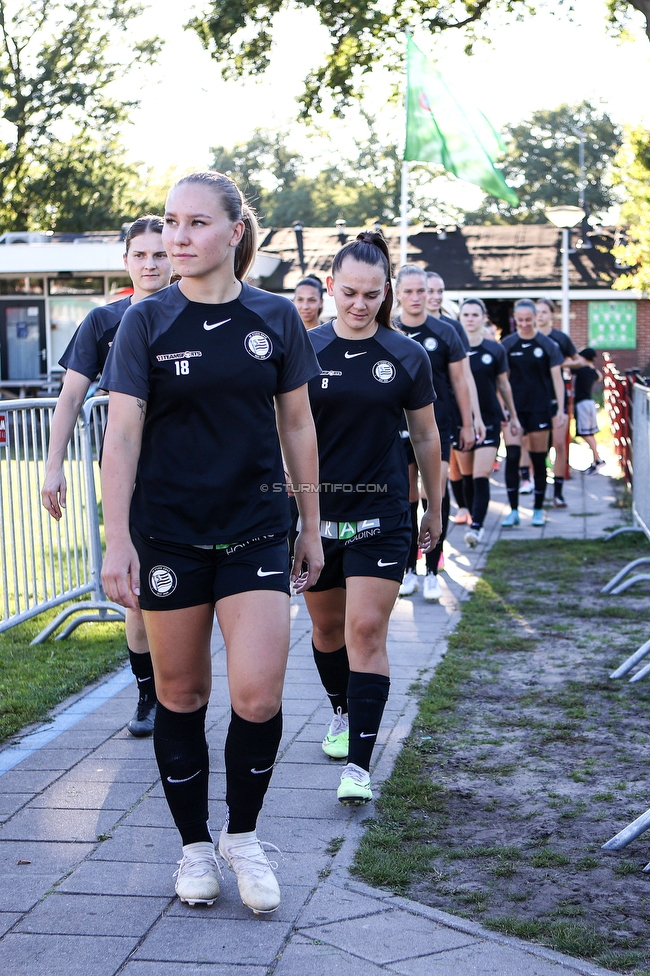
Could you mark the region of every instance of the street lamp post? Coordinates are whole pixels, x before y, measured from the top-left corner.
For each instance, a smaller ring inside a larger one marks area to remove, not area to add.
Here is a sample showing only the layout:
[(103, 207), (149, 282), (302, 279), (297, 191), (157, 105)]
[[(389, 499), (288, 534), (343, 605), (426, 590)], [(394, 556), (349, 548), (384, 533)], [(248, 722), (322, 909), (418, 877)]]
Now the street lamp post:
[(562, 230), (562, 298), (561, 302), (562, 312), (562, 331), (568, 335), (570, 331), (569, 268), (569, 230), (585, 218), (585, 211), (580, 207), (566, 205), (548, 208), (545, 212), (546, 218)]

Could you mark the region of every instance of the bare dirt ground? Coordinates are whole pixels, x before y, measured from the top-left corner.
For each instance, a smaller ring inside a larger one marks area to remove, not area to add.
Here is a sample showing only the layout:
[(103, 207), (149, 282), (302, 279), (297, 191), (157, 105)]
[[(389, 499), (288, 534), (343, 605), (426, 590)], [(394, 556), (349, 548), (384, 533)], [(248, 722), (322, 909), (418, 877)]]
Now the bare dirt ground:
[[(404, 848), (425, 843), (429, 848), (429, 864), (401, 889), (420, 902), (472, 918), (498, 930), (533, 940), (627, 973), (650, 974), (650, 876), (641, 870), (650, 860), (650, 832), (616, 855), (601, 851), (601, 845), (650, 806), (650, 679), (635, 685), (609, 679), (610, 672), (650, 637), (649, 602), (650, 584), (640, 584), (618, 599), (600, 595), (600, 588), (627, 560), (649, 552), (644, 538), (625, 536), (608, 544), (593, 542), (499, 543), (490, 554), (486, 571), (451, 643), (437, 692), (430, 687), (406, 751), (404, 771), (417, 755), (430, 788), (431, 802), (410, 804), (410, 827), (402, 832)], [(454, 708), (439, 708), (441, 682), (453, 685)], [(391, 803), (389, 789), (386, 809), (377, 816), (377, 828)]]

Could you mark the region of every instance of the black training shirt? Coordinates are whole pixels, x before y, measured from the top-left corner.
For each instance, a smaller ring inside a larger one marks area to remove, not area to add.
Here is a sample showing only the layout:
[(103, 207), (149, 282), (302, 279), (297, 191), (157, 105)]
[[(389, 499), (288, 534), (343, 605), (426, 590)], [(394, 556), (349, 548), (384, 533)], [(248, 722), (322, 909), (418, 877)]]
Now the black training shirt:
[(510, 382), (517, 413), (548, 411), (556, 397), (550, 370), (554, 366), (563, 364), (565, 358), (557, 344), (550, 338), (537, 331), (531, 339), (522, 339), (516, 332), (504, 338), (501, 344), (507, 355), (510, 372)]
[(467, 352), (471, 348), (468, 336), (460, 321), (443, 314), (439, 316), (438, 321), (441, 321), (453, 327), (459, 337), (464, 348)]
[(599, 379), (599, 375), (596, 369), (590, 366), (582, 366), (574, 372), (574, 401), (576, 404), (584, 400), (592, 399), (592, 388), (594, 383)]
[(300, 387), (320, 370), (295, 306), (288, 300), (243, 284), (239, 297), (220, 305), (190, 302), (176, 284), (132, 306), (126, 313), (112, 347), (101, 382), (104, 388), (148, 401), (130, 520), (145, 536), (193, 545), (233, 543), (288, 530), (290, 519), (274, 407), (274, 396)]
[(131, 304), (131, 296), (119, 301), (95, 308), (89, 312), (77, 329), (59, 361), (60, 365), (66, 369), (71, 369), (93, 380), (102, 372), (113, 340), (124, 314)]
[(565, 333), (559, 330), (552, 328), (549, 337), (554, 341), (555, 341), (564, 355), (565, 359), (570, 358), (576, 355), (577, 350), (570, 337)]
[(397, 516), (408, 510), (408, 471), (404, 447), (399, 432), (403, 425), (403, 410), (418, 410), (435, 400), (429, 359), (420, 346), (396, 331), (380, 326), (371, 338), (355, 340), (339, 338), (330, 322), (307, 332), (321, 365), (321, 374), (309, 381), (309, 394), (316, 427), (319, 452), (321, 517), (335, 521)]
[(472, 373), (476, 384), (480, 410), (484, 422), (490, 424), (501, 423), (504, 418), (502, 409), (496, 394), (497, 386), (497, 378), (500, 374), (508, 372), (508, 363), (506, 353), (501, 344), (488, 339), (484, 339), (479, 345), (471, 348), (468, 354)]
[(442, 320), (429, 316), (421, 326), (410, 327), (404, 326), (400, 319), (395, 324), (408, 336), (420, 343), (428, 354), (432, 369), (434, 387), (437, 397), (434, 408), (437, 423), (443, 435), (451, 433), (456, 424), (455, 401), (448, 371), (449, 364), (463, 360), (467, 354), (454, 328)]

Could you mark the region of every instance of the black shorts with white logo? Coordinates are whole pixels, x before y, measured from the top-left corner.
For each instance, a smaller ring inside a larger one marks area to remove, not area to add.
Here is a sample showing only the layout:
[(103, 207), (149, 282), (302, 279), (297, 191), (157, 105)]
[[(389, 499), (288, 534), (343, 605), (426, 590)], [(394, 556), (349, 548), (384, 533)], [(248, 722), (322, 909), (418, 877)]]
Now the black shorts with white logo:
[[(491, 417), (483, 418), (486, 429), (486, 434), (484, 439), (480, 444), (476, 442), (469, 452), (482, 447), (498, 447), (500, 438), (501, 428), (501, 418)], [(460, 436), (461, 427), (457, 427), (455, 438), (453, 442), (454, 449), (459, 450)]]
[(552, 427), (552, 420), (551, 409), (546, 410), (531, 412), (526, 411), (518, 413), (518, 418), (524, 434), (542, 430), (551, 431)]
[(145, 537), (132, 526), (131, 535), (140, 560), (140, 608), (145, 611), (172, 610), (215, 603), (224, 597), (247, 591), (272, 590), (289, 594), (289, 554), (286, 536), (273, 535), (264, 536), (218, 549), (179, 544)]
[(322, 538), (325, 560), (324, 567), (317, 583), (308, 592), (317, 592), (345, 586), (346, 577), (357, 576), (380, 578), (402, 582), (411, 543), (411, 515), (409, 510), (399, 516), (379, 519), (380, 526), (361, 530), (349, 539), (338, 539)]

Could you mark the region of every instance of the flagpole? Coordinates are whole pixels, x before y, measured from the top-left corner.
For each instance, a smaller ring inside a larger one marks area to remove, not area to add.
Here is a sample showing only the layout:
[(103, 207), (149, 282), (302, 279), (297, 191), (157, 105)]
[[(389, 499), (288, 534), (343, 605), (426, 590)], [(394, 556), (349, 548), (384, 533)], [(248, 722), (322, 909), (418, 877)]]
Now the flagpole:
[[(408, 220), (408, 185), (409, 169), (408, 160), (402, 160), (401, 175), (400, 221), (400, 266), (404, 266), (407, 262)], [(405, 84), (404, 107), (405, 114), (404, 147), (406, 152), (406, 132), (408, 116), (408, 40), (410, 36), (410, 29), (406, 29), (407, 48), (405, 62)]]
[(404, 266), (407, 262), (408, 217), (408, 184), (409, 166), (408, 161), (402, 161), (401, 176), (401, 195), (400, 218), (400, 266)]

